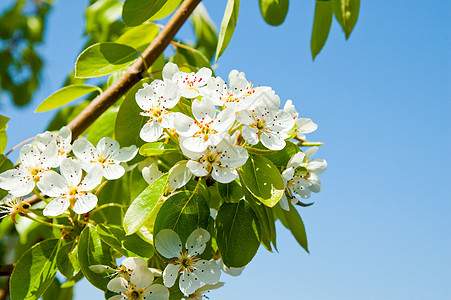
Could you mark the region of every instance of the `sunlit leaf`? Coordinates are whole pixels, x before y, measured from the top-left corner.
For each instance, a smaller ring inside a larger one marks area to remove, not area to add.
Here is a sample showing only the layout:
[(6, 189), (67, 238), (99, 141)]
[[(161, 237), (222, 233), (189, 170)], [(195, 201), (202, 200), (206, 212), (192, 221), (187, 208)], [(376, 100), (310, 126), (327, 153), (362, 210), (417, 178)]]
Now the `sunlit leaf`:
[(316, 1), (313, 29), (312, 28), (311, 45), (311, 53), (314, 60), (323, 47), (328, 37), (332, 21), (333, 13), (333, 7), (332, 0), (325, 1), (317, 0)]
[(84, 95), (89, 94), (95, 91), (102, 93), (102, 91), (99, 87), (95, 86), (80, 84), (72, 85), (66, 86), (59, 90), (54, 93), (47, 98), (36, 108), (35, 112), (42, 112), (54, 109), (62, 106), (74, 100), (75, 100)]
[(232, 37), (237, 22), (239, 11), (240, 0), (228, 0), (227, 4), (221, 24), (218, 42), (216, 49), (216, 56), (215, 60), (217, 61), (219, 57), (220, 57), (227, 47)]
[(124, 3), (122, 13), (122, 19), (124, 23), (128, 26), (136, 26), (141, 24), (156, 14), (165, 4), (168, 0), (126, 0)]
[(289, 5), (289, 0), (259, 0), (259, 4), (261, 13), (266, 23), (273, 26), (277, 26), (283, 23), (287, 14)]

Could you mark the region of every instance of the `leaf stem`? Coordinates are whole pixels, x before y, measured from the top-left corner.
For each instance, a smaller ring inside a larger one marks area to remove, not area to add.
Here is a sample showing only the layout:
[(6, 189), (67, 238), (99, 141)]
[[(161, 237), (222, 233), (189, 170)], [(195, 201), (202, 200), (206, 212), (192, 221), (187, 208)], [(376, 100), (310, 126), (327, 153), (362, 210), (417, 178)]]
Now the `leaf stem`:
[(96, 208), (90, 212), (90, 216), (91, 216), (95, 213), (101, 210), (102, 209), (109, 207), (116, 207), (125, 208), (125, 206), (117, 203), (108, 203), (104, 204)]
[(54, 227), (62, 229), (74, 229), (70, 226), (68, 226), (60, 224), (56, 224), (48, 222), (43, 221), (33, 217), (27, 214), (21, 214), (22, 217), (25, 217), (33, 221), (46, 226)]

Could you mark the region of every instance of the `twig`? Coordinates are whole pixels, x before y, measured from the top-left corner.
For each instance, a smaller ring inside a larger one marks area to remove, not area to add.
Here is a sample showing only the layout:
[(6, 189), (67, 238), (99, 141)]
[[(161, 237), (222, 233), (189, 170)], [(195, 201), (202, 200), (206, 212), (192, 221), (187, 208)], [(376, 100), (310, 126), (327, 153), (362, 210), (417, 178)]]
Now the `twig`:
[(20, 147), (29, 142), (35, 139), (35, 137), (32, 137), (28, 139), (23, 141), (17, 145), (15, 146), (3, 156), (8, 157), (9, 154)]
[(0, 265), (0, 276), (10, 276), (14, 268), (15, 264), (10, 264), (12, 265)]
[(188, 18), (201, 0), (184, 0), (163, 29), (142, 54), (125, 73), (112, 85), (104, 92), (98, 96), (73, 120), (67, 125), (72, 131), (72, 138), (75, 139), (85, 130), (104, 112), (118, 100), (138, 82), (142, 79), (142, 75), (145, 71), (145, 65), (150, 66), (163, 52), (180, 28)]

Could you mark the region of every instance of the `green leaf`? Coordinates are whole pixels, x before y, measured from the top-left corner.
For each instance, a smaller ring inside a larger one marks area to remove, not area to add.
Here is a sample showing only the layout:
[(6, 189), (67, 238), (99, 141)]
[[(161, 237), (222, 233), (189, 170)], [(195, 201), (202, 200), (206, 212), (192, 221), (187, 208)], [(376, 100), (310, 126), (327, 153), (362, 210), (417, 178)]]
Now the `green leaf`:
[(246, 163), (241, 167), (240, 176), (244, 184), (254, 197), (255, 197), (267, 206), (272, 207), (278, 203), (282, 196), (284, 191), (284, 183), (279, 171), (269, 159), (261, 155), (250, 155)]
[(159, 27), (152, 23), (146, 23), (130, 29), (120, 36), (116, 41), (116, 43), (123, 44), (134, 48), (140, 50), (141, 47), (147, 47), (155, 38), (159, 32)]
[(155, 14), (148, 20), (151, 21), (158, 20), (164, 18), (173, 12), (180, 4), (183, 0), (167, 0), (163, 7)]
[(352, 32), (352, 31), (355, 26), (358, 19), (360, 3), (360, 0), (334, 0), (334, 13), (337, 20), (340, 24), (344, 32), (347, 40)]
[(144, 83), (149, 83), (152, 81), (149, 79), (143, 79), (134, 86), (127, 94), (119, 109), (118, 115), (117, 115), (114, 129), (115, 139), (119, 142), (122, 147), (133, 145), (139, 147), (145, 143), (139, 136), (141, 129), (148, 119), (149, 118), (138, 115), (143, 111), (137, 104), (135, 99), (135, 95), (138, 90), (142, 88)]
[(227, 47), (231, 39), (237, 22), (239, 11), (240, 0), (228, 0), (227, 4), (221, 24), (217, 47), (216, 48), (216, 55), (215, 62), (220, 57)]
[(56, 261), (58, 269), (64, 276), (70, 279), (76, 275), (80, 270), (80, 265), (78, 259), (78, 248), (75, 244), (75, 242), (71, 242), (66, 244), (62, 246), (58, 252)]
[(96, 145), (100, 139), (104, 137), (108, 137), (113, 138), (114, 132), (114, 127), (112, 126), (115, 122), (118, 111), (118, 107), (114, 107), (109, 109), (105, 112), (89, 127), (88, 131), (88, 135), (87, 139), (93, 144)]
[(56, 261), (56, 257), (60, 244), (60, 240), (56, 239), (47, 239), (35, 245), (25, 253), (23, 255), (17, 263), (12, 273), (10, 285), (11, 299), (16, 300), (38, 299), (45, 291), (49, 287), (53, 280), (57, 271)]
[(122, 13), (122, 19), (124, 23), (128, 26), (135, 26), (139, 25), (153, 16), (164, 6), (167, 0), (126, 0), (124, 3)]
[(7, 144), (7, 135), (5, 131), (7, 127), (7, 125), (6, 125), (10, 118), (0, 115), (0, 153), (2, 153), (5, 151)]
[(167, 228), (174, 230), (180, 237), (182, 242), (185, 242), (189, 235), (196, 229), (200, 227), (207, 229), (210, 216), (210, 210), (203, 194), (198, 189), (196, 192), (186, 191), (182, 191), (172, 195), (165, 201), (160, 209), (156, 218), (154, 230), (154, 236), (156, 236), (160, 230)]
[(273, 26), (277, 26), (283, 23), (288, 12), (289, 0), (259, 0), (259, 4), (261, 13), (266, 23)]
[(243, 197), (244, 196), (243, 189), (240, 184), (236, 181), (235, 180), (231, 182), (226, 184), (220, 183), (218, 181), (218, 191), (221, 196), (224, 200), (226, 202), (236, 203), (240, 201)]
[(59, 90), (55, 92), (43, 101), (34, 112), (42, 112), (54, 109), (62, 106), (84, 95), (97, 91), (102, 94), (102, 89), (96, 86), (87, 85), (83, 84), (72, 85), (66, 86)]
[(129, 235), (135, 233), (144, 223), (150, 216), (157, 205), (158, 202), (162, 200), (167, 185), (169, 174), (164, 174), (157, 179), (140, 194), (131, 204), (126, 213), (123, 221), (123, 225), (126, 233)]
[(76, 106), (69, 106), (62, 108), (58, 111), (53, 119), (50, 123), (47, 128), (48, 131), (58, 131), (61, 127), (66, 125), (82, 112), (81, 111), (91, 102), (87, 101), (83, 101), (83, 102)]
[(202, 52), (199, 51), (186, 45), (180, 44), (179, 44), (177, 48), (177, 51), (182, 55), (183, 55), (186, 60), (186, 61), (190, 66), (194, 66), (200, 68), (204, 67), (211, 68), (209, 61)]
[(7, 123), (10, 119), (11, 118), (0, 115), (0, 131), (5, 129), (5, 127)]
[(260, 245), (260, 226), (254, 212), (248, 203), (244, 200), (237, 203), (224, 203), (220, 208), (216, 217), (217, 239), (217, 244), (221, 254), (224, 264), (229, 267), (243, 267), (251, 261), (255, 255)]
[(98, 43), (89, 47), (82, 52), (77, 59), (75, 67), (75, 78), (87, 78), (104, 76), (119, 70), (133, 62), (138, 57), (138, 53), (134, 48), (121, 44), (108, 42), (106, 43)]
[(274, 207), (274, 212), (277, 217), (287, 229), (289, 229), (301, 247), (305, 249), (305, 251), (309, 252), (307, 238), (304, 224), (299, 214), (293, 205), (289, 204), (290, 208), (290, 211), (285, 211), (278, 205)]
[(93, 225), (89, 225), (84, 228), (80, 236), (78, 248), (78, 254), (81, 270), (89, 282), (96, 287), (104, 291), (107, 291), (107, 285), (110, 279), (103, 274), (95, 273), (89, 269), (89, 266), (96, 265), (105, 265), (114, 267), (114, 262), (111, 256), (109, 247), (104, 243), (103, 243)]
[(138, 256), (147, 259), (152, 257), (154, 253), (153, 245), (148, 243), (144, 240), (137, 234), (134, 234), (126, 236), (124, 229), (120, 226), (114, 225), (108, 225), (100, 224), (95, 227), (101, 239), (106, 243), (125, 256), (130, 257), (134, 257)]
[(53, 282), (52, 283), (42, 296), (42, 300), (60, 300), (62, 299), (67, 300), (71, 300), (73, 297), (73, 287), (65, 287), (63, 288), (57, 278), (54, 278)]
[(313, 60), (323, 47), (328, 37), (332, 21), (333, 13), (333, 6), (331, 0), (326, 1), (316, 0), (313, 29), (312, 28), (311, 45), (311, 49)]
[[(135, 170), (131, 170), (133, 171), (127, 173), (119, 179), (106, 182), (106, 183), (97, 195), (98, 199), (98, 206), (99, 206), (111, 203), (116, 203), (120, 205), (124, 205), (124, 207), (130, 203), (130, 189), (129, 174)], [(122, 208), (117, 206), (113, 206), (111, 207), (106, 207), (101, 210), (95, 214), (90, 217), (97, 223), (106, 223), (118, 225), (122, 224), (123, 211), (126, 211)]]
[(147, 143), (140, 147), (139, 153), (143, 156), (149, 156), (147, 157), (157, 156), (168, 153), (178, 152), (180, 151), (178, 147), (174, 145), (161, 142), (156, 142), (152, 143)]
[(196, 49), (204, 54), (208, 61), (211, 61), (215, 53), (217, 42), (218, 44), (218, 39), (216, 27), (214, 23), (211, 19), (205, 7), (202, 3), (199, 3), (190, 18), (194, 28), (197, 39)]

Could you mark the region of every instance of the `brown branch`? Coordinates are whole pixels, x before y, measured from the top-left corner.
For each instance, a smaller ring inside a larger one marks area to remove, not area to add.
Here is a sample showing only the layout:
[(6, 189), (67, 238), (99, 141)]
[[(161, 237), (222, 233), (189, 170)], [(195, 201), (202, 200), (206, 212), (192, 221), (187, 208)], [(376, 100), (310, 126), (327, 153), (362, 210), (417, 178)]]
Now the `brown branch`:
[(14, 268), (15, 264), (10, 264), (12, 265), (0, 265), (0, 276), (9, 276), (11, 275)]
[(72, 138), (74, 139), (80, 135), (86, 129), (104, 112), (118, 100), (138, 82), (142, 79), (142, 74), (145, 70), (145, 66), (151, 66), (155, 61), (163, 52), (169, 43), (171, 42), (175, 35), (191, 14), (195, 8), (202, 0), (184, 0), (163, 29), (142, 54), (125, 73), (112, 85), (104, 92), (98, 96), (73, 120), (67, 125), (72, 131)]

